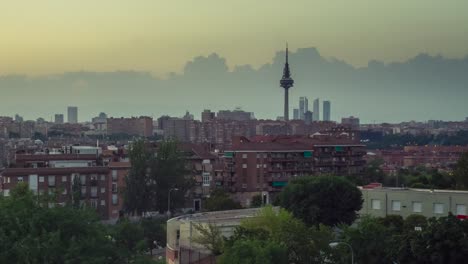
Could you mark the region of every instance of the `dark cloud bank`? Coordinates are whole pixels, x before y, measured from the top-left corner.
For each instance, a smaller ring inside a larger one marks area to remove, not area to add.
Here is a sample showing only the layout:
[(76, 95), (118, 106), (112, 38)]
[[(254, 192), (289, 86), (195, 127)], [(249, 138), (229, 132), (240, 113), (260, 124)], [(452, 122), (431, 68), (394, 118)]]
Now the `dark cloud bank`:
[[(227, 68), (225, 59), (215, 54), (205, 57), (197, 57), (186, 64), (182, 74), (171, 74), (168, 79), (159, 79), (146, 72), (125, 71), (107, 72), (72, 72), (35, 78), (8, 75), (0, 76), (0, 115), (11, 115), (19, 113), (29, 118), (44, 117), (48, 120), (55, 113), (65, 113), (67, 105), (77, 105), (80, 109), (80, 120), (87, 119), (101, 111), (105, 111), (112, 116), (127, 116), (145, 114), (157, 117), (163, 114), (182, 115), (186, 109), (198, 115), (205, 107), (214, 110), (241, 107), (245, 110), (255, 112), (258, 118), (275, 118), (282, 113), (282, 100), (283, 92), (279, 86), (284, 60), (284, 52), (277, 52), (271, 64), (266, 64), (255, 70), (249, 65), (236, 66), (231, 72)], [(343, 116), (353, 115), (358, 116), (365, 122), (441, 119), (448, 120), (461, 120), (468, 116), (468, 56), (462, 59), (452, 59), (424, 54), (420, 54), (404, 62), (387, 64), (377, 61), (370, 61), (367, 67), (357, 68), (341, 60), (325, 58), (314, 48), (304, 48), (290, 54), (290, 62), (295, 84), (290, 93), (291, 105), (296, 105), (299, 96), (308, 96), (310, 101), (316, 97), (332, 100), (332, 118), (337, 120)]]

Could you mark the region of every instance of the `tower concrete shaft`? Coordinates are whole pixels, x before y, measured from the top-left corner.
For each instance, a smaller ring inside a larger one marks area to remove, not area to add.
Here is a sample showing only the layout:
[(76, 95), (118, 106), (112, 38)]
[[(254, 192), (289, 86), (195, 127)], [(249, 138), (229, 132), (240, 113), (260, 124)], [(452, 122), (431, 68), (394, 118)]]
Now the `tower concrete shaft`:
[(286, 57), (285, 64), (284, 66), (282, 79), (280, 81), (280, 87), (284, 88), (285, 92), (284, 99), (284, 115), (283, 117), (285, 121), (289, 121), (289, 96), (288, 94), (289, 88), (293, 87), (294, 83), (294, 81), (291, 77), (291, 75), (288, 60), (288, 46), (286, 46)]

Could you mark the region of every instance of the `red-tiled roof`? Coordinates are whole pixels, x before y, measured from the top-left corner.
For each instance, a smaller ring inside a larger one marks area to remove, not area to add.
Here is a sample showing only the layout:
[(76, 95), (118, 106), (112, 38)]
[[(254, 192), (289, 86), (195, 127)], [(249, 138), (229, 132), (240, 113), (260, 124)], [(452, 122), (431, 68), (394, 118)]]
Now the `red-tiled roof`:
[(72, 173), (88, 174), (92, 174), (94, 173), (98, 174), (109, 173), (109, 167), (75, 167), (73, 168), (8, 168), (4, 170), (1, 174), (3, 176), (22, 176), (34, 174), (41, 175), (68, 175)]
[(95, 154), (40, 154), (36, 155), (30, 154), (16, 154), (16, 161), (19, 162), (45, 161), (49, 161), (70, 160), (96, 160), (97, 158)]
[(320, 139), (301, 136), (257, 136), (250, 139), (243, 137), (239, 138), (239, 140), (234, 143), (233, 142), (232, 151), (253, 150), (265, 150), (269, 151), (290, 150), (310, 150), (316, 146), (365, 146), (360, 144), (355, 141), (349, 139), (337, 138), (332, 138)]

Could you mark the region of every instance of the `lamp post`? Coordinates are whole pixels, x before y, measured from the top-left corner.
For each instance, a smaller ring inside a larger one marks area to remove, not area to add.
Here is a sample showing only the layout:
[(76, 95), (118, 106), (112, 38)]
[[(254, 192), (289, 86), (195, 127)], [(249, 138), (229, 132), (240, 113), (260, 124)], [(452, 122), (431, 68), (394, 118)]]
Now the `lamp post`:
[(335, 248), (336, 247), (340, 244), (344, 244), (344, 245), (348, 246), (351, 252), (351, 264), (354, 264), (354, 253), (353, 249), (350, 244), (347, 243), (342, 241), (333, 241), (335, 242), (330, 242), (329, 245), (331, 248)]
[(177, 191), (180, 189), (176, 188), (171, 188), (168, 193), (168, 209), (167, 213), (168, 217), (169, 218), (171, 214), (170, 209), (170, 199), (171, 191)]

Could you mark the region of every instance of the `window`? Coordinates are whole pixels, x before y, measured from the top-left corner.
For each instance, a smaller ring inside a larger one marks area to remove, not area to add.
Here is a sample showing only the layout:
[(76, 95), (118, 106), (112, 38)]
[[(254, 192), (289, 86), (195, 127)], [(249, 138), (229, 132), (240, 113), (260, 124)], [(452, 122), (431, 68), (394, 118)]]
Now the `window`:
[(381, 201), (376, 199), (372, 199), (371, 201), (371, 205), (372, 209), (376, 210), (380, 210), (381, 208)]
[(247, 168), (247, 164), (242, 164), (242, 168)]
[(100, 203), (101, 206), (105, 206), (106, 202), (105, 204), (105, 200), (101, 200)]
[(55, 192), (55, 188), (49, 188), (48, 190), (48, 194), (51, 195), (53, 195)]
[(261, 154), (257, 153), (256, 156), (257, 159), (261, 158)]
[(105, 193), (105, 187), (101, 187), (101, 193)]
[(211, 176), (210, 178), (210, 173), (204, 172), (202, 175), (203, 186), (210, 186)]
[(24, 181), (23, 177), (17, 177), (17, 182), (23, 182)]
[(267, 164), (263, 164), (263, 168), (267, 168)]
[(90, 206), (93, 208), (97, 208), (98, 202), (98, 200), (96, 199), (91, 199), (90, 202)]
[(90, 180), (93, 181), (97, 181), (98, 177), (97, 174), (93, 174), (90, 176)]
[(105, 181), (105, 175), (104, 174), (100, 176), (100, 180), (103, 181)]
[(117, 192), (117, 183), (112, 183), (112, 192), (115, 193)]
[(48, 176), (48, 185), (51, 186), (55, 186), (55, 176)]
[(422, 203), (420, 202), (413, 202), (412, 204), (412, 208), (413, 212), (417, 213), (421, 213), (422, 211)]
[(113, 205), (117, 205), (118, 203), (118, 198), (117, 194), (112, 194), (112, 203)]
[(67, 176), (62, 176), (62, 182), (67, 182)]
[(81, 189), (81, 194), (84, 195), (86, 194), (86, 186), (82, 186)]
[(3, 192), (4, 196), (10, 196), (10, 190), (8, 189), (4, 189)]
[(117, 170), (112, 170), (112, 181), (117, 181)]
[(92, 186), (90, 191), (91, 193), (91, 197), (97, 197), (98, 187), (96, 186)]
[(257, 169), (261, 167), (261, 164), (256, 164), (256, 167)]
[(66, 195), (67, 194), (67, 190), (65, 187), (62, 192), (63, 195)]
[(433, 206), (433, 213), (436, 214), (443, 214), (444, 212), (444, 204), (440, 203), (434, 203)]
[(40, 182), (44, 182), (44, 177), (42, 176), (40, 176), (38, 181)]
[(85, 185), (86, 183), (86, 175), (80, 175), (80, 181), (81, 185)]
[(466, 206), (463, 204), (456, 204), (456, 214), (459, 215), (466, 215)]
[(247, 154), (245, 152), (243, 155), (242, 153), (242, 158), (245, 159), (247, 158)]
[(392, 211), (401, 211), (401, 202), (396, 200), (392, 201)]

